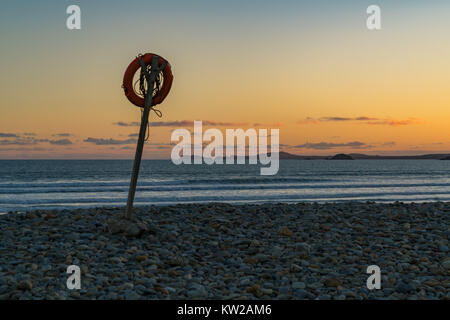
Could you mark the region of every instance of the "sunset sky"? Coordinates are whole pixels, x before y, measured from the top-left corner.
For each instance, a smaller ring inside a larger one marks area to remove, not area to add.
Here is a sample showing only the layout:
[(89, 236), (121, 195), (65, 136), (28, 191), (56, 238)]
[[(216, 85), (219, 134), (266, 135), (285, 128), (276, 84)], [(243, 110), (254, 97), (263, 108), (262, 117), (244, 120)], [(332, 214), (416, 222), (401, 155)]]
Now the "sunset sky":
[[(450, 2), (436, 0), (372, 1), (293, 1), (199, 1), (141, 1), (135, 0), (43, 1), (2, 0), (0, 15), (0, 159), (26, 158), (133, 158), (140, 111), (126, 99), (121, 88), (124, 70), (138, 53), (155, 52), (167, 59), (172, 65), (174, 80), (171, 92), (160, 108), (163, 114), (161, 119), (151, 114), (150, 140), (145, 147), (144, 158), (168, 158), (171, 150), (170, 139), (172, 130), (183, 127), (192, 130), (191, 120), (202, 120), (219, 129), (233, 128), (280, 129), (281, 150), (306, 155), (330, 155), (342, 152), (374, 154), (450, 153)], [(381, 6), (382, 30), (370, 31), (366, 28), (367, 8), (371, 3)], [(82, 30), (66, 29), (66, 7), (72, 4), (81, 6)]]

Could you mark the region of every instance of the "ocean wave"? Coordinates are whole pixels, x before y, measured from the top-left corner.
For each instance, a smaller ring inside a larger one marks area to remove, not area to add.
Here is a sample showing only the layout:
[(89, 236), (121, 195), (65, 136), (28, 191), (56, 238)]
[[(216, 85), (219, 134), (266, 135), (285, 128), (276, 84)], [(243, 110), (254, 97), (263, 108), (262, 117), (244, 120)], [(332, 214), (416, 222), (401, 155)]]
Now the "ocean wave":
[[(450, 197), (450, 193), (440, 191), (430, 192), (369, 192), (362, 192), (323, 194), (260, 194), (232, 195), (218, 194), (213, 196), (197, 195), (188, 195), (184, 196), (176, 195), (161, 196), (157, 197), (151, 196), (148, 197), (140, 196), (135, 197), (135, 202), (150, 203), (164, 201), (170, 201), (174, 202), (181, 201), (217, 201), (226, 200), (230, 201), (237, 200), (265, 200), (288, 199), (301, 201), (309, 199), (310, 200), (324, 198), (324, 197), (336, 199), (362, 198), (385, 197), (393, 198), (396, 197), (412, 196), (420, 198), (425, 196), (446, 197)], [(52, 198), (35, 198), (26, 200), (16, 199), (1, 199), (0, 204), (5, 205), (23, 205), (46, 204), (68, 204), (99, 203), (104, 204), (116, 202), (120, 202), (125, 203), (127, 199), (126, 195), (119, 197), (115, 195), (108, 197), (103, 197), (81, 198), (74, 199), (70, 198), (62, 198), (58, 199)]]
[[(295, 190), (308, 189), (346, 189), (369, 188), (422, 188), (439, 187), (450, 188), (450, 183), (392, 183), (388, 184), (372, 183), (357, 184), (353, 183), (329, 184), (304, 184), (300, 185), (292, 184), (238, 184), (234, 185), (222, 184), (202, 184), (196, 185), (191, 183), (184, 185), (167, 183), (167, 185), (163, 184), (158, 184), (146, 187), (142, 185), (137, 187), (137, 192), (152, 192), (175, 191), (193, 191), (216, 190), (286, 190), (291, 189)], [(128, 184), (124, 185), (115, 185), (93, 184), (88, 186), (69, 185), (65, 187), (59, 186), (55, 187), (54, 185), (36, 187), (8, 188), (0, 188), (0, 195), (36, 194), (53, 193), (60, 193), (64, 194), (71, 193), (94, 193), (115, 192), (119, 193), (124, 192), (128, 192)]]

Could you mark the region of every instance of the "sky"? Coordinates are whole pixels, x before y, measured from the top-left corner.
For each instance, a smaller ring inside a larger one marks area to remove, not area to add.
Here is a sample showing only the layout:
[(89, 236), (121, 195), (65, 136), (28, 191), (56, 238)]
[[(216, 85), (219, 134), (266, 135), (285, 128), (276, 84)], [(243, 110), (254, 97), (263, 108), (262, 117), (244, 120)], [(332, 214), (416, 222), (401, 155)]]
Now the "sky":
[[(301, 155), (330, 155), (341, 152), (394, 155), (450, 152), (450, 2), (434, 0), (308, 1), (291, 0), (269, 1), (207, 1), (195, 0), (187, 1), (101, 0), (79, 1), (45, 0), (37, 1), (3, 0), (0, 16), (0, 159), (130, 159), (134, 157), (140, 110), (126, 99), (121, 88), (124, 70), (138, 53), (154, 52), (166, 58), (172, 66), (174, 81), (170, 94), (159, 108), (164, 117), (150, 116), (150, 138), (144, 149), (144, 158), (169, 158), (173, 144), (170, 140), (172, 131), (179, 128), (192, 129), (192, 120), (203, 120), (206, 128), (231, 129), (280, 129), (280, 150)], [(382, 29), (373, 31), (366, 28), (367, 7), (372, 4), (380, 5)], [(73, 3), (81, 7), (81, 30), (68, 30), (66, 8)]]

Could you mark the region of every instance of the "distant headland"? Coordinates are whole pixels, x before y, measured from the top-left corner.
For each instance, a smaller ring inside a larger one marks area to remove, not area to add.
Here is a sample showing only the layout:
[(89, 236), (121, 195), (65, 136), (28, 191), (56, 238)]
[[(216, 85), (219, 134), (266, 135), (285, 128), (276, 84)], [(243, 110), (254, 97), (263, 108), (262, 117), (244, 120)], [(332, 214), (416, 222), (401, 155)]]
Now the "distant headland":
[(340, 153), (333, 156), (309, 156), (297, 155), (285, 152), (279, 152), (279, 159), (290, 160), (400, 160), (404, 159), (415, 160), (450, 160), (450, 154), (429, 154), (409, 156), (394, 156), (374, 155), (370, 155), (355, 153), (346, 154)]
[[(408, 156), (406, 155), (393, 156), (377, 155), (369, 155), (356, 153), (352, 153), (348, 154), (340, 153), (333, 155), (320, 156), (312, 155), (299, 155), (281, 151), (279, 153), (279, 159), (282, 160), (450, 160), (450, 154), (429, 154)], [(234, 159), (236, 161), (238, 157), (235, 154)], [(192, 163), (194, 160), (194, 156), (191, 156)], [(246, 155), (245, 160), (247, 161), (249, 157)], [(270, 151), (266, 155), (271, 156)], [(225, 162), (226, 158), (224, 156), (223, 161)]]

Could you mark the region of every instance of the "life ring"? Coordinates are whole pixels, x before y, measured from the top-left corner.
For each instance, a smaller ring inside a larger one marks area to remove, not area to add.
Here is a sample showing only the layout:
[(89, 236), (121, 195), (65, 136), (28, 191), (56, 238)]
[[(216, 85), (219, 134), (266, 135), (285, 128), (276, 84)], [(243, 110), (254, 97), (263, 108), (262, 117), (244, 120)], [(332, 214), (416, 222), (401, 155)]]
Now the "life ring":
[[(139, 60), (139, 56), (129, 64), (129, 65), (125, 72), (123, 80), (123, 88), (126, 96), (130, 102), (139, 107), (145, 107), (145, 101), (143, 97), (138, 96), (134, 90), (133, 83), (133, 79), (135, 74), (141, 66)], [(165, 68), (161, 71), (163, 75), (163, 84), (156, 96), (152, 97), (152, 106), (162, 103), (168, 94), (171, 88), (173, 80), (173, 77), (170, 64), (167, 62)], [(141, 56), (143, 62), (147, 65), (151, 64), (152, 58), (156, 55), (151, 53), (147, 53)], [(159, 56), (158, 65), (160, 66), (167, 61), (163, 58)]]

